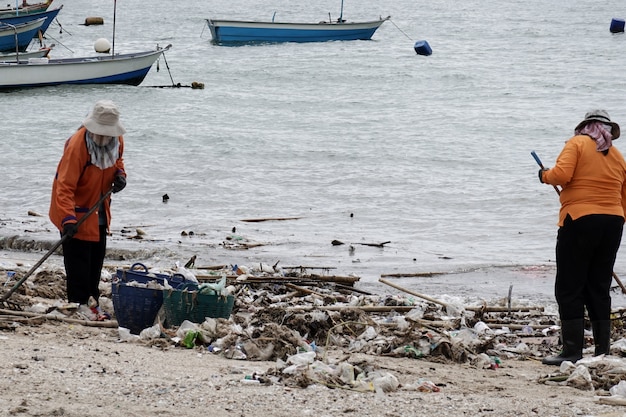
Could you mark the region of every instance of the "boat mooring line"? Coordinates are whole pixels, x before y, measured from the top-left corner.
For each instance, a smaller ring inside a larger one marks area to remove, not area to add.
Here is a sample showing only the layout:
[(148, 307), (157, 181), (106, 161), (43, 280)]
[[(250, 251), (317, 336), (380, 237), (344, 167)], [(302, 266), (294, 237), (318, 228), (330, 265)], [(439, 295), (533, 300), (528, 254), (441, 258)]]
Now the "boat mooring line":
[(179, 83), (175, 84), (176, 85), (149, 86), (145, 86), (143, 87), (154, 88), (183, 88), (200, 89), (204, 89), (204, 83), (196, 82), (192, 82), (192, 84), (190, 85), (183, 85)]
[[(172, 84), (163, 86), (149, 86), (152, 88), (185, 88), (200, 89), (204, 89), (204, 83), (194, 82), (190, 85), (183, 85), (179, 83), (174, 83), (174, 82), (164, 51), (161, 55), (163, 58), (167, 68)], [(157, 62), (157, 72), (158, 70), (158, 61)]]
[[(172, 85), (176, 85), (175, 84), (173, 80), (169, 66), (167, 62), (167, 60), (165, 56), (165, 52), (164, 51), (161, 55), (163, 58), (166, 65), (166, 67), (168, 71), (168, 73), (172, 82)], [(158, 61), (157, 63), (157, 72), (158, 70)]]
[(47, 39), (48, 37), (52, 39), (53, 41), (57, 42), (66, 49), (72, 53), (76, 53), (74, 51), (65, 45), (64, 44), (53, 37), (47, 34), (45, 36)]
[(412, 38), (407, 35), (404, 31), (397, 26), (393, 20), (389, 19), (390, 22), (402, 33), (410, 40), (412, 40)]
[(59, 21), (58, 22), (58, 18), (55, 18), (55, 20), (60, 29), (60, 33), (63, 33), (64, 29), (68, 35), (73, 36), (72, 34), (63, 28), (63, 27)]

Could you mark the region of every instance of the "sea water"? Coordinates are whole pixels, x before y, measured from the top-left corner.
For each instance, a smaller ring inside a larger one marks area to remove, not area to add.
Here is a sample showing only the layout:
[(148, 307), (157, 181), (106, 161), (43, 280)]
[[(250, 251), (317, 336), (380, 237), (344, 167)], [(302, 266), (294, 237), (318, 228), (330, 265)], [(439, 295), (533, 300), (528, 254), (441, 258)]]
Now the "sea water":
[[(539, 183), (532, 149), (550, 166), (588, 109), (605, 108), (616, 122), (626, 125), (626, 82), (624, 78), (626, 35), (609, 33), (611, 19), (626, 17), (626, 4), (619, 1), (443, 1), (420, 4), (406, 0), (387, 2), (345, 0), (343, 18), (354, 22), (390, 16), (370, 41), (224, 46), (212, 45), (205, 18), (316, 22), (339, 18), (341, 2), (332, 0), (303, 3), (292, 0), (187, 1), (179, 4), (161, 0), (150, 1), (55, 0), (52, 7), (64, 6), (45, 41), (54, 44), (53, 57), (90, 55), (97, 38), (109, 39), (116, 54), (173, 45), (153, 67), (141, 86), (61, 86), (2, 93), (3, 136), (0, 147), (3, 186), (0, 208), (1, 235), (54, 242), (59, 236), (47, 218), (51, 185), (64, 141), (75, 131), (95, 101), (108, 98), (118, 103), (127, 132), (124, 157), (128, 174), (128, 188), (114, 196), (110, 251), (153, 265), (170, 265), (197, 255), (196, 265), (255, 265), (304, 266), (339, 275), (357, 275), (363, 287), (381, 291), (378, 279), (393, 274), (444, 273), (428, 278), (402, 278), (395, 281), (417, 292), (493, 298), (515, 295), (550, 301), (553, 297), (554, 251), (559, 201), (553, 188)], [(425, 39), (434, 51), (430, 57), (415, 54), (413, 44)], [(626, 275), (626, 253), (619, 253), (614, 272)], [(103, 16), (104, 25), (84, 26), (86, 17)], [(205, 89), (189, 89), (192, 82), (204, 83)], [(249, 249), (232, 249), (240, 242), (250, 243)]]

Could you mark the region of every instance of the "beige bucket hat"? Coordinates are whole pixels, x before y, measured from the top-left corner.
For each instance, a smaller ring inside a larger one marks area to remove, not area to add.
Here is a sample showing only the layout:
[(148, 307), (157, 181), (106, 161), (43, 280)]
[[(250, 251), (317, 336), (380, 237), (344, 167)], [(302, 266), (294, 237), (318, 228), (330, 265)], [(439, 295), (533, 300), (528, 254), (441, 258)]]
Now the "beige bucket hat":
[(117, 137), (122, 135), (127, 132), (119, 120), (119, 111), (116, 105), (111, 100), (101, 100), (96, 102), (92, 110), (83, 122), (83, 124), (91, 133), (104, 136), (110, 136)]

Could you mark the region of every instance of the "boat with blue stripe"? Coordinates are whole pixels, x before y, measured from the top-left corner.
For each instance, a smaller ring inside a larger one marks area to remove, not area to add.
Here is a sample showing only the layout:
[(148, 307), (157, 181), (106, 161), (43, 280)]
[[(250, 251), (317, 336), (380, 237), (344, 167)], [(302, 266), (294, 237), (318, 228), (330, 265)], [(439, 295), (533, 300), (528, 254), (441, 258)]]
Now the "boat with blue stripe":
[(341, 20), (330, 22), (324, 21), (317, 23), (305, 23), (271, 22), (235, 20), (206, 19), (214, 43), (220, 44), (225, 43), (267, 43), (290, 42), (315, 42), (361, 40), (370, 40), (376, 31), (390, 17), (382, 18), (376, 20), (360, 22), (348, 22)]

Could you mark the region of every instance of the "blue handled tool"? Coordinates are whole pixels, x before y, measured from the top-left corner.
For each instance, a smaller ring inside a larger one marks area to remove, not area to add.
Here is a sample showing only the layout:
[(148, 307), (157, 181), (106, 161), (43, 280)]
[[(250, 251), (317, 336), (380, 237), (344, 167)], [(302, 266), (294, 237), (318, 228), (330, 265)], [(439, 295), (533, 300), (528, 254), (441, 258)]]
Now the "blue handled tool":
[[(541, 169), (545, 169), (539, 157), (538, 156), (535, 151), (531, 151), (531, 154)], [(559, 188), (555, 185), (553, 185), (554, 188), (557, 193), (558, 194), (560, 195), (561, 190), (560, 192)]]
[(531, 151), (531, 154), (537, 163), (540, 167), (540, 168), (544, 169), (544, 167), (540, 159), (536, 153), (535, 151)]

